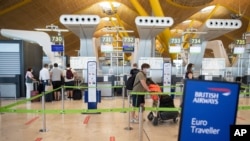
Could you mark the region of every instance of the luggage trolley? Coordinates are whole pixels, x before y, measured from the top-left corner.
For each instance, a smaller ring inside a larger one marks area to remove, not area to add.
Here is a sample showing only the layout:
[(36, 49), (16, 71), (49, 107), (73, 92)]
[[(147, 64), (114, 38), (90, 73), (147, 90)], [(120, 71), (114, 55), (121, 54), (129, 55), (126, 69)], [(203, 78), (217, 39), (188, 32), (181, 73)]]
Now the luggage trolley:
[[(177, 123), (178, 121), (179, 112), (177, 111), (151, 111), (148, 115), (147, 117), (149, 121), (152, 121), (152, 123), (154, 126), (158, 125), (159, 122), (162, 122), (166, 120), (170, 120), (172, 119), (174, 123)], [(172, 108), (170, 107), (174, 108), (175, 106), (174, 107), (174, 102), (171, 96), (167, 95), (162, 95), (161, 97), (160, 95), (158, 101), (153, 101), (158, 103), (153, 103), (153, 107), (159, 107), (163, 108), (163, 107), (167, 108), (165, 107)]]

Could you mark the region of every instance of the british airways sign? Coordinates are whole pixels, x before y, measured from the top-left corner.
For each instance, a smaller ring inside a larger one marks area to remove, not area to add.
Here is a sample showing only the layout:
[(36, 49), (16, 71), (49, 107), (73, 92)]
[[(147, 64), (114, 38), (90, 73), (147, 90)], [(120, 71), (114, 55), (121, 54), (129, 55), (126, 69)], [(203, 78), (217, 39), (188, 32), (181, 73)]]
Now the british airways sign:
[(235, 124), (238, 104), (238, 99), (240, 86), (238, 83), (234, 83), (214, 81), (189, 80), (186, 80), (184, 86), (184, 91), (183, 106), (181, 114), (181, 124), (180, 124), (178, 141), (224, 141), (228, 141), (230, 137), (230, 125)]

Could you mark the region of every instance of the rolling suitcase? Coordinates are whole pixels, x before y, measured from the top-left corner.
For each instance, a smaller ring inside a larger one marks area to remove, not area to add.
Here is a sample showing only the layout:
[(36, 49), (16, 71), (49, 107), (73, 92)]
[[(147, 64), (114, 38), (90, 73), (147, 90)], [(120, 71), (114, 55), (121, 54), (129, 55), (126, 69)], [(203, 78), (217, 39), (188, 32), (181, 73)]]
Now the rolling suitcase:
[[(34, 90), (31, 91), (30, 94), (31, 92), (31, 97), (33, 97), (39, 95), (38, 87), (39, 83), (40, 82), (34, 82), (33, 87), (34, 85)], [(40, 100), (40, 98), (36, 98), (32, 100), (30, 101), (32, 102), (39, 102)]]
[(51, 92), (45, 95), (45, 101), (48, 102), (52, 102), (53, 98), (53, 90), (52, 92), (53, 88), (51, 84), (50, 85), (46, 85), (45, 88), (46, 93), (47, 91), (51, 91)]
[(79, 89), (74, 89), (73, 92), (73, 100), (81, 100), (82, 98), (82, 91)]
[[(81, 100), (82, 98), (82, 90), (79, 88), (78, 89), (74, 89), (73, 92), (73, 100)], [(80, 80), (77, 80), (76, 83), (77, 86), (79, 87), (80, 85)]]

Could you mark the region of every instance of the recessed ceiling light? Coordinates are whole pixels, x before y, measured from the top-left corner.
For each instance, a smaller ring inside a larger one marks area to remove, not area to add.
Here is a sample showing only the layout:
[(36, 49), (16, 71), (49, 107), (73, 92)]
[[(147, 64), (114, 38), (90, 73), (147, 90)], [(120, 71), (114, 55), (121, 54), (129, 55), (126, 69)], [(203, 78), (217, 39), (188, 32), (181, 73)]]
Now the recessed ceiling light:
[(211, 5), (213, 6), (209, 6), (204, 8), (199, 11), (202, 12), (208, 12), (213, 11), (211, 10), (215, 8), (215, 5)]
[[(114, 8), (118, 8), (120, 5), (120, 3), (116, 2), (109, 2), (105, 1), (107, 2), (100, 2), (100, 4), (99, 5), (104, 9), (108, 10), (109, 8), (109, 10), (113, 8), (111, 8), (113, 5)], [(111, 5), (112, 3), (112, 6)]]
[(186, 20), (181, 23), (190, 23), (192, 21), (190, 20)]
[(116, 21), (117, 19), (113, 17), (105, 17), (103, 18), (102, 19), (102, 20), (107, 21)]

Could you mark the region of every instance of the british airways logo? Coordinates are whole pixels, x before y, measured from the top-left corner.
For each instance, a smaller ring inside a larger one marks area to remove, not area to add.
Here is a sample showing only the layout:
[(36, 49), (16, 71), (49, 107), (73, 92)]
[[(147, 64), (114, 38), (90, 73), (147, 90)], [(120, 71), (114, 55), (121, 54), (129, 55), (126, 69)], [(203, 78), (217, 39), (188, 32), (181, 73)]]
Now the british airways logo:
[(223, 94), (221, 95), (228, 96), (232, 93), (231, 92), (230, 89), (226, 88), (215, 88), (211, 87), (213, 88), (207, 88), (210, 90), (215, 92), (219, 92)]

